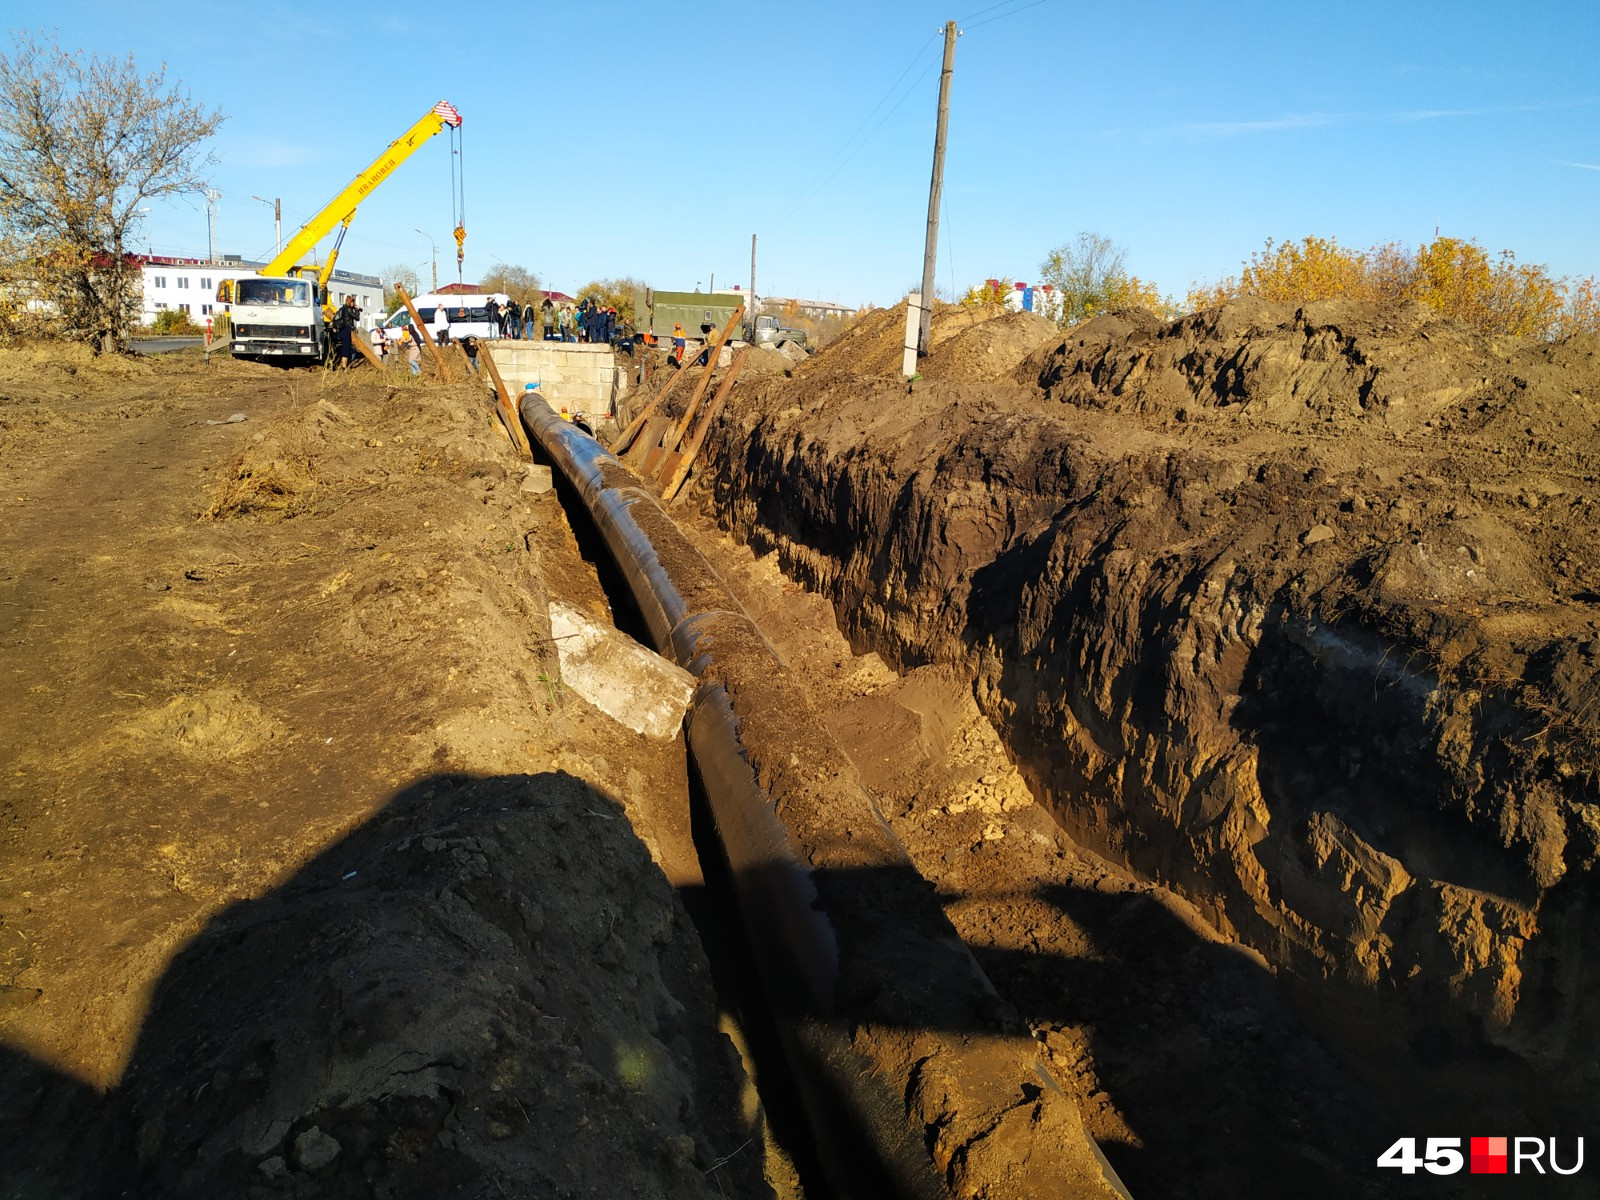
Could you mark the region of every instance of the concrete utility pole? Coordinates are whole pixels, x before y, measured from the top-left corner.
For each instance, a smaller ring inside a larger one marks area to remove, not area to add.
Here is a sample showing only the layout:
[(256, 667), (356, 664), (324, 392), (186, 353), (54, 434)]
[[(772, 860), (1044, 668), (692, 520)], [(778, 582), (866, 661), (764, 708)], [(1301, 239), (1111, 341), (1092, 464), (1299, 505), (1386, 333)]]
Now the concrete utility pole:
[(206, 188), (203, 193), (207, 208), (208, 238), (208, 248), (207, 261), (214, 261), (215, 206), (221, 195), (220, 191), (212, 188)]
[(960, 35), (955, 21), (948, 21), (944, 28), (944, 53), (938, 100), (936, 138), (930, 192), (921, 295), (922, 307), (918, 339), (918, 355), (925, 356), (929, 351), (938, 232), (938, 216), (941, 200), (950, 90), (956, 39)]
[(431, 271), (432, 281), (431, 292), (436, 293), (438, 289), (437, 278), (437, 244), (432, 237), (417, 227), (415, 231), (429, 240), (432, 252), (431, 257)]
[(752, 233), (751, 246), (749, 297), (747, 303), (747, 313), (751, 330), (755, 328), (755, 318), (758, 312), (755, 289), (757, 236)]
[(269, 201), (260, 196), (252, 195), (253, 199), (264, 204), (269, 204), (274, 208), (276, 254), (281, 254), (282, 248), (281, 225), (281, 198), (275, 198)]

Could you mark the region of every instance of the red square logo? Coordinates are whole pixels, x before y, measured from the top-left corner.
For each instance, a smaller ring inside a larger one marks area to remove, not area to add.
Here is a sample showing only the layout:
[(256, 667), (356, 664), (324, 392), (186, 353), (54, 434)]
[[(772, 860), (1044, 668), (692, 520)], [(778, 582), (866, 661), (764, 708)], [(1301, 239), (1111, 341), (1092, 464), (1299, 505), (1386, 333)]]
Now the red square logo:
[(1506, 1174), (1508, 1169), (1508, 1137), (1471, 1137), (1470, 1142), (1470, 1172), (1476, 1174)]

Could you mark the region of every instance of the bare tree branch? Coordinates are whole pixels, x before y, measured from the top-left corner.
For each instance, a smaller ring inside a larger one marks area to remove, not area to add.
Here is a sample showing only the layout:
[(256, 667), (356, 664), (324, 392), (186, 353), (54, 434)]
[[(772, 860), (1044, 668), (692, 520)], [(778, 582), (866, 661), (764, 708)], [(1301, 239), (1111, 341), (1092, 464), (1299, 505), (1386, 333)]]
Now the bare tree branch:
[(90, 342), (98, 351), (126, 348), (130, 321), (137, 307), (136, 271), (125, 250), (141, 224), (141, 207), (148, 201), (203, 189), (216, 157), (200, 149), (226, 119), (219, 110), (206, 110), (177, 84), (168, 85), (165, 67), (142, 75), (131, 54), (123, 58), (63, 52), (52, 40), (14, 34), (10, 51), (0, 54), (0, 297), (0, 332), (13, 332), (29, 323), (51, 325), (65, 336)]

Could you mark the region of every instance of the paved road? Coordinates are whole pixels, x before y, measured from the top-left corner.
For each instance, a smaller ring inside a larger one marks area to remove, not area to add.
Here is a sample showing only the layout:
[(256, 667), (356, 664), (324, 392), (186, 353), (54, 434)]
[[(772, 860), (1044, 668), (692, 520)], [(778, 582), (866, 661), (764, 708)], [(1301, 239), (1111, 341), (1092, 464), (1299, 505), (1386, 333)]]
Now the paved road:
[(165, 336), (163, 337), (147, 337), (131, 339), (132, 348), (144, 354), (161, 354), (192, 347), (204, 346), (204, 336)]

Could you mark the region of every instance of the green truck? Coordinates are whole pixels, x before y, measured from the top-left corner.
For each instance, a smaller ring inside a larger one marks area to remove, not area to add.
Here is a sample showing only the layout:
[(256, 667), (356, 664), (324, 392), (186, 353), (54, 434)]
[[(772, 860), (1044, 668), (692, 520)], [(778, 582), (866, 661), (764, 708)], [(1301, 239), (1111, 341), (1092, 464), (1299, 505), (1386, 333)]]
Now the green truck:
[[(681, 324), (687, 338), (710, 339), (719, 331), (746, 300), (744, 295), (725, 293), (673, 292), (644, 288), (635, 293), (635, 326), (641, 330), (649, 330), (661, 339), (671, 338), (675, 324)], [(777, 316), (761, 315), (753, 320), (747, 311), (735, 336), (750, 343), (774, 348), (789, 343), (805, 347), (807, 343), (806, 331), (784, 327)]]
[(715, 336), (745, 300), (741, 295), (663, 291), (647, 288), (635, 293), (635, 324), (638, 329), (651, 331), (660, 339), (671, 338), (675, 324), (681, 324), (687, 337), (700, 338)]

